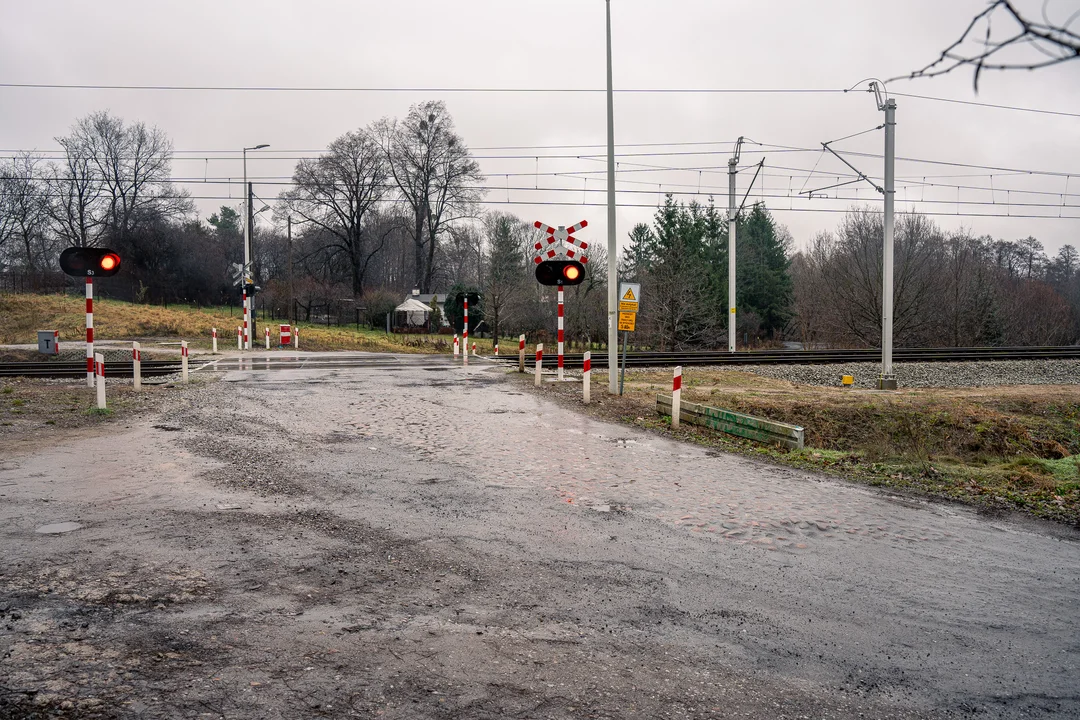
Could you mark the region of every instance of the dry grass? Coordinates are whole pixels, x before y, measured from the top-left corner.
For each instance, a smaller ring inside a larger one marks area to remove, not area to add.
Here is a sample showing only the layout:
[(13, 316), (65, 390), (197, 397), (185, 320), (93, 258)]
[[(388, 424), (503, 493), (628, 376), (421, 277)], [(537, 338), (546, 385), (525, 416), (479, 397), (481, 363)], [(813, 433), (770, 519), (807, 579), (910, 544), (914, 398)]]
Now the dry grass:
[[(141, 340), (166, 338), (187, 339), (194, 348), (211, 348), (211, 328), (218, 328), (220, 350), (234, 348), (236, 327), (243, 322), (238, 308), (199, 308), (178, 305), (163, 307), (108, 300), (94, 300), (95, 337), (104, 340)], [(0, 344), (21, 344), (36, 343), (36, 331), (40, 329), (59, 330), (61, 343), (81, 340), (85, 335), (85, 302), (82, 298), (56, 295), (0, 294)], [(347, 350), (379, 352), (424, 353), (448, 353), (452, 351), (452, 337), (443, 335), (388, 335), (384, 332), (346, 326), (328, 327), (300, 322), (300, 349), (316, 351)], [(475, 339), (478, 354), (491, 353), (493, 342), (489, 339)], [(278, 321), (272, 321), (271, 347), (276, 346)], [(259, 321), (256, 329), (262, 334), (267, 323)], [(256, 334), (256, 345), (263, 346), (263, 335)], [(508, 348), (511, 341), (503, 340)]]

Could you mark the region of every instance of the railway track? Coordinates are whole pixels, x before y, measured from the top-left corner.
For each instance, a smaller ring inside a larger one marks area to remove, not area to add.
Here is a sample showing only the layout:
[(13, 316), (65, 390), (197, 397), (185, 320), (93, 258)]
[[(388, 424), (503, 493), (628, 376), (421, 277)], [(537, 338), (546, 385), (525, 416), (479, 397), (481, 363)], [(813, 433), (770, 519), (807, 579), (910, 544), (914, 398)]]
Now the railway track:
[[(86, 360), (67, 362), (12, 362), (0, 363), (0, 377), (12, 377), (16, 376), (40, 378), (86, 378)], [(181, 366), (180, 360), (171, 361), (142, 361), (141, 372), (143, 377), (161, 376), (180, 372)], [(105, 377), (133, 377), (133, 362), (105, 361)]]
[[(880, 362), (881, 355), (878, 349), (843, 350), (793, 350), (742, 352), (733, 353), (709, 351), (685, 352), (635, 352), (627, 354), (627, 367), (786, 364), (836, 364), (860, 362)], [(893, 362), (956, 362), (1046, 359), (1080, 359), (1080, 346), (1058, 347), (966, 348), (900, 348), (894, 350)], [(86, 370), (85, 361), (66, 362), (22, 362), (0, 363), (0, 377), (76, 378), (85, 377)], [(253, 356), (242, 361), (251, 363), (250, 369), (237, 361), (226, 361), (218, 370), (238, 369), (267, 370), (295, 368), (298, 362), (304, 367), (335, 367), (347, 365), (350, 360), (329, 355), (315, 359), (291, 360), (283, 358)], [(166, 375), (180, 372), (180, 360), (143, 361), (142, 372), (145, 377)], [(131, 361), (106, 361), (106, 377), (131, 377), (133, 370)], [(564, 355), (564, 367), (581, 368), (583, 360), (581, 353)], [(595, 368), (607, 368), (607, 353), (593, 353), (592, 364)], [(509, 363), (517, 363), (517, 354), (499, 356), (496, 360)], [(544, 359), (548, 368), (556, 361), (553, 352)], [(527, 363), (533, 363), (533, 353), (527, 353)]]
[[(810, 364), (836, 364), (860, 362), (880, 362), (881, 349), (848, 349), (844, 350), (790, 350), (739, 352), (733, 353), (709, 351), (683, 352), (627, 352), (626, 367), (717, 365)], [(1080, 346), (1058, 347), (935, 348), (898, 348), (893, 351), (893, 362), (960, 362), (1006, 360), (1059, 359), (1080, 359)], [(583, 362), (583, 354), (566, 354), (563, 367), (580, 368)], [(607, 368), (607, 353), (592, 353), (592, 367)], [(517, 355), (498, 357), (502, 361), (517, 363)], [(545, 365), (554, 364), (554, 355), (545, 353)], [(527, 363), (533, 362), (533, 354), (527, 352)]]

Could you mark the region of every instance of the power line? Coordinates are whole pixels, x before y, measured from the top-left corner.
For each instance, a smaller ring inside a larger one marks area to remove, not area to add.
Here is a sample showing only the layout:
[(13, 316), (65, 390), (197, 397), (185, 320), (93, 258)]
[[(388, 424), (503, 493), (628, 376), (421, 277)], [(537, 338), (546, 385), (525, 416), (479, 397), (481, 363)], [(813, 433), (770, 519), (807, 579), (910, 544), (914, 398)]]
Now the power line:
[[(0, 83), (0, 88), (28, 89), (95, 90), (122, 91), (186, 91), (237, 92), (400, 93), (530, 93), (553, 94), (559, 93), (586, 94), (605, 93), (605, 88), (540, 88), (430, 87), (393, 87), (293, 86), (261, 85), (245, 86), (81, 84), (47, 83)], [(817, 88), (617, 88), (612, 91), (617, 94), (844, 94), (866, 90)], [(1080, 117), (1080, 113), (981, 102), (897, 92), (889, 92), (894, 96), (938, 102), (1069, 117)]]

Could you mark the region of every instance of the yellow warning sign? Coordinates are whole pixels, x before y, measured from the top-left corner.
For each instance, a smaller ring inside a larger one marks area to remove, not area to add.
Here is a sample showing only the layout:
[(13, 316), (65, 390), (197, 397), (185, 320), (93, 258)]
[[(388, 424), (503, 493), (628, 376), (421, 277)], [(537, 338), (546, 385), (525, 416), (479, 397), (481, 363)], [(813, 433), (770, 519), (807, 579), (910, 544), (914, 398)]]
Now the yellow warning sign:
[(618, 319), (618, 331), (622, 331), (631, 332), (635, 331), (635, 326), (636, 314), (632, 313), (626, 313), (620, 312)]
[(618, 307), (619, 313), (637, 313), (639, 307), (637, 302), (620, 301)]
[(627, 301), (636, 302), (637, 300), (636, 296), (632, 287), (627, 287), (621, 299)]

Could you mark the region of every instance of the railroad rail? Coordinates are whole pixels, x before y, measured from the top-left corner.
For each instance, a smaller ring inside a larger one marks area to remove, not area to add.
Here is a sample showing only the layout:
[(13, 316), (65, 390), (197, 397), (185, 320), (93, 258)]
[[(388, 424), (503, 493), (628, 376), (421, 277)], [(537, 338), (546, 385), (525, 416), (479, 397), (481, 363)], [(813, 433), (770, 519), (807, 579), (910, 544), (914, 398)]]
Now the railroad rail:
[[(816, 364), (837, 364), (859, 362), (881, 362), (881, 349), (743, 351), (734, 353), (710, 351), (666, 352), (627, 352), (626, 367), (715, 365)], [(1080, 346), (1053, 347), (987, 347), (965, 348), (896, 348), (893, 352), (893, 362), (961, 362), (1007, 360), (1060, 359), (1080, 359)], [(583, 362), (582, 354), (566, 354), (563, 367), (580, 368)], [(592, 368), (607, 367), (607, 353), (592, 353)], [(517, 363), (517, 355), (498, 356), (499, 361)], [(544, 364), (548, 366), (555, 364), (554, 355), (545, 355)], [(532, 363), (532, 355), (527, 352), (527, 364)]]
[[(87, 373), (86, 360), (67, 362), (10, 362), (0, 363), (0, 377), (12, 377), (17, 376), (39, 378), (85, 378)], [(143, 377), (158, 376), (179, 373), (181, 369), (181, 363), (179, 359), (162, 361), (141, 361), (141, 373)], [(133, 363), (130, 361), (105, 361), (105, 377), (133, 377)]]

